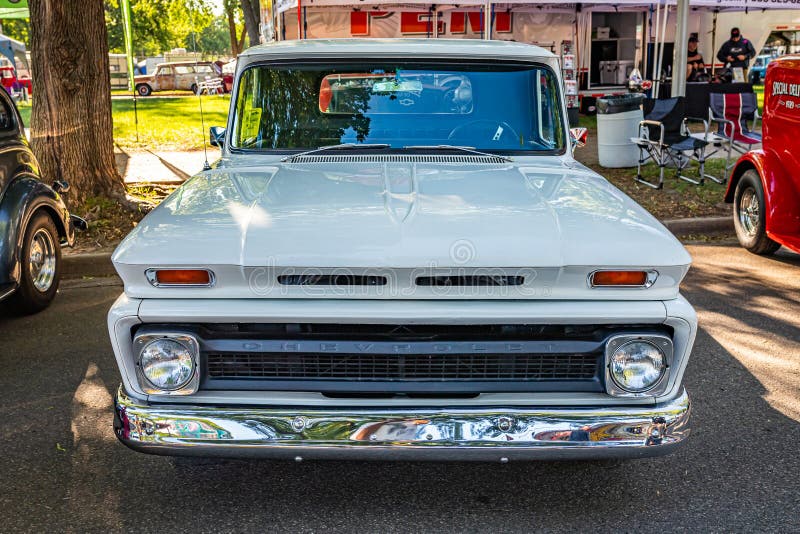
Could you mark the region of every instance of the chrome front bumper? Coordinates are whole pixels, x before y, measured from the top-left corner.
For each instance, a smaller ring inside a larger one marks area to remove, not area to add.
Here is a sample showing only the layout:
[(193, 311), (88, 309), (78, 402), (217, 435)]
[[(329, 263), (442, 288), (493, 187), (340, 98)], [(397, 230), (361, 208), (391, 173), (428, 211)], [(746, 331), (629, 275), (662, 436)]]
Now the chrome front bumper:
[(260, 457), (282, 459), (366, 459), (383, 460), (488, 461), (629, 458), (655, 456), (669, 453), (689, 435), (690, 401), (685, 391), (671, 401), (657, 405), (604, 408), (590, 407), (547, 409), (526, 408), (486, 409), (399, 408), (395, 410), (346, 408), (326, 410), (172, 405), (147, 405), (129, 397), (120, 386), (115, 403), (115, 430), (119, 439), (132, 449), (152, 454), (230, 457)]

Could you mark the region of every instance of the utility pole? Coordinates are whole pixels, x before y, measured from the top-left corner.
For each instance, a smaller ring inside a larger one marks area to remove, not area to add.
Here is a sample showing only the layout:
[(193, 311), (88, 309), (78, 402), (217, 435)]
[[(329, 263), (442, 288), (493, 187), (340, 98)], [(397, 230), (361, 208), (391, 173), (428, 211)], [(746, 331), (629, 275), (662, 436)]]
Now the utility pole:
[(675, 37), (672, 77), (671, 97), (685, 96), (686, 92), (686, 75), (688, 51), (688, 30), (689, 0), (677, 0), (677, 21)]

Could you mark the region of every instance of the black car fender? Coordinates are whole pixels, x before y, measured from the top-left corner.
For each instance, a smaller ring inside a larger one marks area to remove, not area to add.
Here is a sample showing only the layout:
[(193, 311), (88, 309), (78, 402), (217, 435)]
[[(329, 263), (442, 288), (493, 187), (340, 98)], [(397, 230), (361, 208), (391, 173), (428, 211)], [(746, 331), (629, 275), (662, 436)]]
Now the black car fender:
[(74, 242), (74, 230), (68, 210), (60, 195), (49, 186), (41, 182), (33, 175), (23, 174), (14, 179), (8, 186), (0, 201), (0, 286), (7, 284), (17, 284), (20, 276), (20, 257), (25, 231), (30, 220), (37, 211), (44, 210), (51, 216), (59, 233), (59, 237), (62, 245), (71, 246)]

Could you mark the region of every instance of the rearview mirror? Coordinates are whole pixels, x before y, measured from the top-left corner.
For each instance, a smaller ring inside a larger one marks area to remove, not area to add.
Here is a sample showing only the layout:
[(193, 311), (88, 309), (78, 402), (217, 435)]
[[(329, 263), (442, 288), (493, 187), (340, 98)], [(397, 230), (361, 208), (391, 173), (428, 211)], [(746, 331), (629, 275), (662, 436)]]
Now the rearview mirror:
[(582, 147), (586, 144), (588, 136), (588, 129), (583, 127), (577, 127), (569, 129), (570, 135), (570, 139), (574, 147)]
[(211, 126), (209, 132), (209, 139), (210, 145), (214, 146), (223, 147), (226, 130), (225, 128), (216, 126)]

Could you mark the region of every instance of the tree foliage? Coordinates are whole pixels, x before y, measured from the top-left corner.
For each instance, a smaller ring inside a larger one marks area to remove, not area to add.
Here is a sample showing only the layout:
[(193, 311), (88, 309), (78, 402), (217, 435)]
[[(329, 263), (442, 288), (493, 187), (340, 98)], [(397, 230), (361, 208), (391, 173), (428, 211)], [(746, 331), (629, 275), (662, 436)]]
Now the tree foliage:
[[(134, 55), (138, 57), (150, 56), (181, 47), (191, 50), (193, 46), (192, 37), (194, 31), (197, 39), (197, 51), (221, 55), (237, 55), (243, 49), (244, 21), (240, 0), (223, 0), (224, 12), (218, 16), (213, 14), (210, 0), (131, 0)], [(104, 0), (106, 22), (110, 53), (125, 53), (125, 48), (120, 0)], [(3, 34), (22, 42), (30, 49), (30, 25), (27, 19), (9, 19), (1, 21)], [(231, 36), (235, 33), (237, 37), (234, 42)]]
[[(209, 0), (131, 0), (131, 12), (134, 55), (140, 57), (156, 55), (177, 47), (193, 48), (191, 39), (193, 32), (197, 32), (198, 40), (198, 50), (201, 51), (200, 35), (206, 33), (206, 29), (211, 28), (210, 34), (217, 25)], [(122, 16), (118, 0), (105, 0), (105, 15), (109, 38), (109, 48), (111, 52), (124, 53), (125, 49)], [(208, 43), (215, 42), (212, 37)]]
[(11, 38), (24, 43), (30, 49), (30, 22), (26, 19), (8, 19), (6, 20), (2, 20), (2, 33)]
[[(197, 50), (206, 53), (221, 55), (226, 55), (235, 54), (231, 49), (231, 44), (229, 35), (228, 22), (226, 16), (221, 15), (213, 18), (210, 24), (204, 28), (200, 29), (197, 34)], [(185, 47), (190, 50), (194, 47), (189, 35)]]

